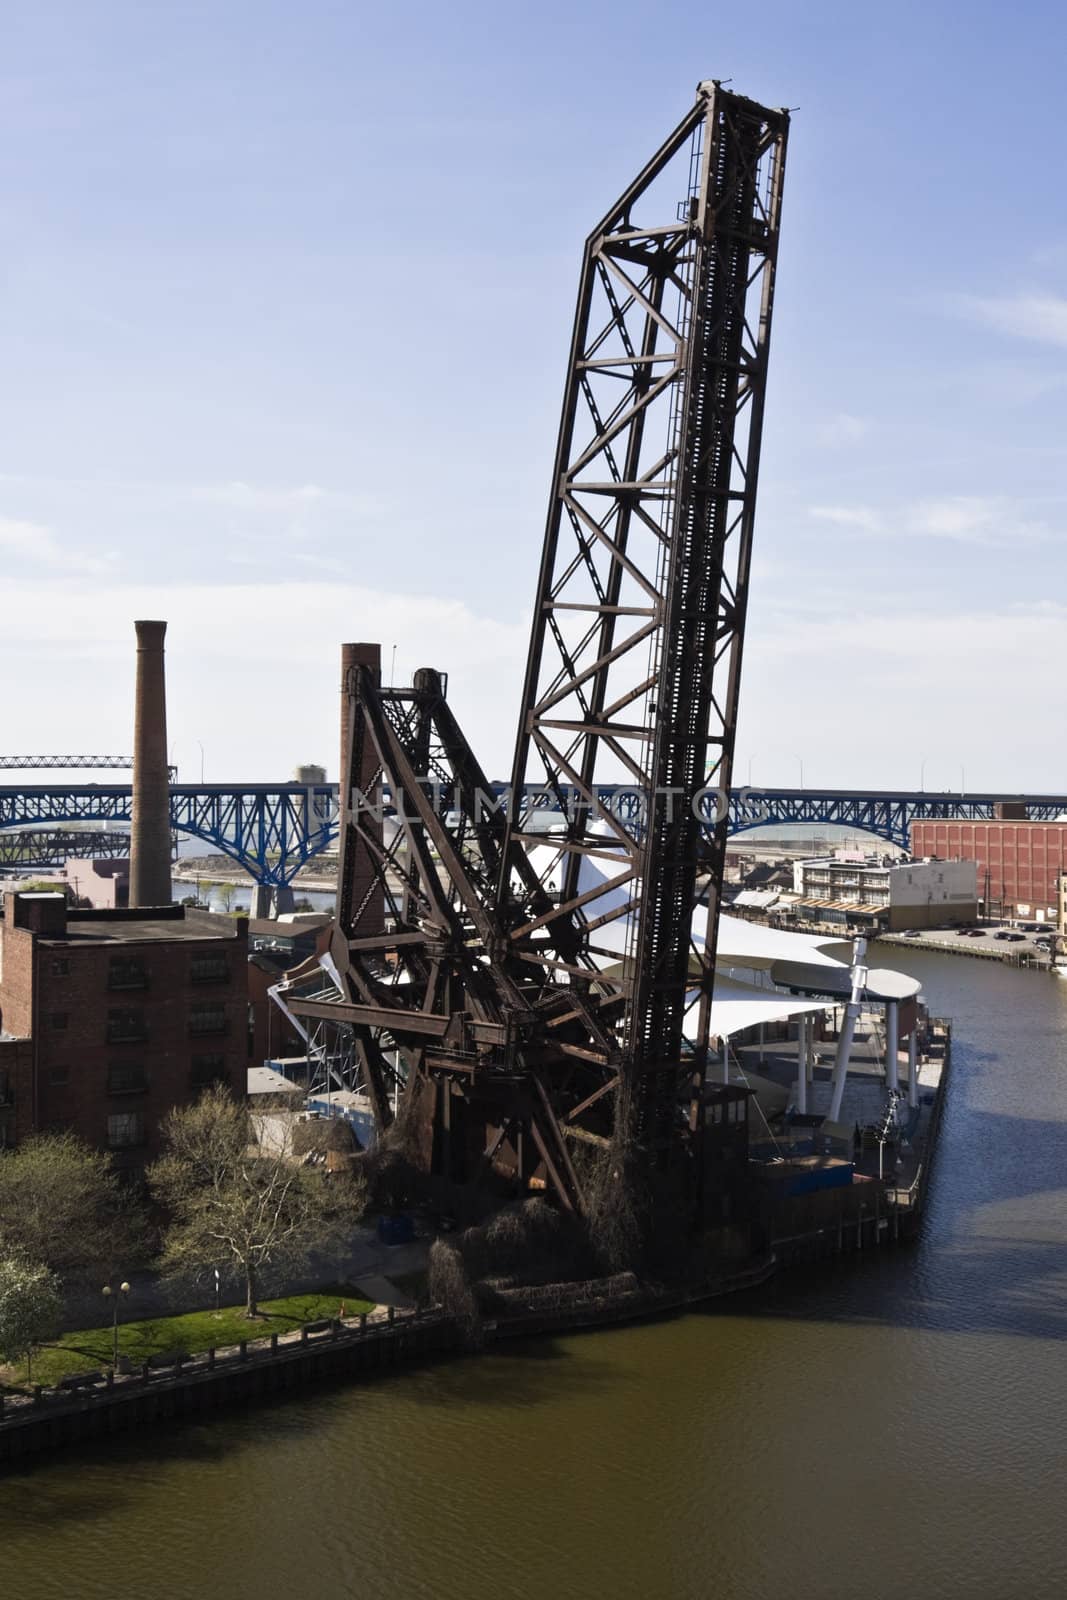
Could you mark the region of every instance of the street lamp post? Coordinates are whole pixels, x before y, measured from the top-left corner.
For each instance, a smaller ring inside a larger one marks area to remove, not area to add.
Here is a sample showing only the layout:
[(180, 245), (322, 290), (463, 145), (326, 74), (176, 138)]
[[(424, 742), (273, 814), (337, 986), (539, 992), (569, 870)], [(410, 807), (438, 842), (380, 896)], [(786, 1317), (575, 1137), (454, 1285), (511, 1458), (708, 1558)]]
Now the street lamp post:
[(202, 742), (198, 740), (196, 741), (200, 750), (200, 782), (202, 786), (204, 782), (204, 746)]
[(119, 1358), (118, 1324), (119, 1304), (122, 1297), (130, 1293), (130, 1284), (123, 1280), (114, 1291), (110, 1285), (105, 1285), (102, 1290), (104, 1297), (111, 1301), (113, 1312), (113, 1370), (117, 1371)]

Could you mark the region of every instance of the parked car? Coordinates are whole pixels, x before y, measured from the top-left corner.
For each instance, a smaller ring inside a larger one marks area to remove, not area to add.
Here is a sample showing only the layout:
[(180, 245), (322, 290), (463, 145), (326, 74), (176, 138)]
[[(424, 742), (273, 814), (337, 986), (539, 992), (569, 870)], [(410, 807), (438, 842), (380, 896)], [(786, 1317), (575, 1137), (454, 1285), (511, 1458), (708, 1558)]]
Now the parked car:
[(996, 939), (1017, 942), (1025, 941), (1025, 935), (1021, 933), (1003, 929), (998, 931), (993, 935)]
[(1032, 933), (1039, 933), (1045, 931), (1045, 924), (1034, 922), (1022, 922), (1017, 925), (1021, 931)]
[(921, 930), (913, 929), (911, 930), (905, 930), (903, 936), (909, 938), (919, 938)]
[(960, 930), (960, 937), (985, 937), (985, 930), (978, 928), (967, 928)]

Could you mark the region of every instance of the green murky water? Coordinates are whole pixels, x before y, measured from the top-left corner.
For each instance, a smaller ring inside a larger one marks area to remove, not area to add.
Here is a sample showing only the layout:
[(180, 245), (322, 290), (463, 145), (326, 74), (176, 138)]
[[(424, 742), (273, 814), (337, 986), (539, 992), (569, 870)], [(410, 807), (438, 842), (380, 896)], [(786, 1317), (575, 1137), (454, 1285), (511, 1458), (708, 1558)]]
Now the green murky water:
[(954, 1075), (925, 1235), (917, 1248), (847, 1260), (680, 1321), (566, 1339), (287, 1401), (70, 1455), (0, 1479), (0, 1595), (5, 1600), (93, 1600), (120, 1595), (166, 1600), (299, 1596), (370, 1600), (577, 1600), (589, 1596), (734, 1600), (780, 1596), (817, 1600), (1063, 1600), (1067, 1586), (1067, 982), (980, 962), (893, 951), (923, 981), (933, 1006), (957, 1017)]

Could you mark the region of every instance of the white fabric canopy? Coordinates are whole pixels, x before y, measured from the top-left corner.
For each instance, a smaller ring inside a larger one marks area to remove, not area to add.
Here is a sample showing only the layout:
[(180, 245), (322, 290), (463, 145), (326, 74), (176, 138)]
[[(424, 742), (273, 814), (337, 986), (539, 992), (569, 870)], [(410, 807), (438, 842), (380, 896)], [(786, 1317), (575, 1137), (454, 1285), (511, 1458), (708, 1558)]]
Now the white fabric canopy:
[[(792, 933), (721, 913), (719, 923), (716, 965), (718, 969), (737, 967), (767, 972), (777, 964), (791, 961), (810, 966), (847, 969), (851, 956), (851, 941), (829, 936)], [(581, 857), (578, 878), (579, 895), (603, 888), (584, 908), (591, 921), (613, 911), (619, 915), (595, 930), (591, 941), (608, 954), (598, 959), (605, 970), (625, 953), (631, 921), (624, 911), (631, 897), (632, 880), (604, 888), (627, 870), (623, 858), (612, 859), (611, 839), (603, 840), (604, 855)], [(549, 843), (530, 847), (528, 857), (550, 894), (560, 893), (561, 852)], [(697, 906), (691, 927), (699, 949), (703, 944), (707, 923), (707, 906)]]
[[(754, 1026), (788, 1020), (808, 1013), (825, 1013), (830, 1007), (827, 1002), (799, 1001), (796, 997), (757, 987), (717, 973), (714, 984), (709, 1029), (712, 1036), (728, 1038)], [(698, 997), (694, 994), (687, 1009), (687, 1022), (694, 1019)]]
[[(738, 966), (767, 972), (778, 962), (799, 961), (809, 965), (833, 967), (849, 966), (852, 942), (833, 937), (793, 933), (724, 914), (720, 915), (716, 959), (717, 966)], [(707, 907), (698, 905), (693, 920), (693, 932), (699, 943), (705, 935), (707, 923)]]
[[(832, 995), (848, 1000), (851, 988), (851, 974), (845, 969), (831, 971), (807, 961), (803, 963), (789, 962), (776, 963), (771, 970), (772, 981), (812, 992)], [(921, 991), (921, 982), (908, 975), (889, 969), (870, 968), (868, 972), (863, 992), (868, 999), (884, 1001), (893, 1000), (900, 1001), (912, 998)]]

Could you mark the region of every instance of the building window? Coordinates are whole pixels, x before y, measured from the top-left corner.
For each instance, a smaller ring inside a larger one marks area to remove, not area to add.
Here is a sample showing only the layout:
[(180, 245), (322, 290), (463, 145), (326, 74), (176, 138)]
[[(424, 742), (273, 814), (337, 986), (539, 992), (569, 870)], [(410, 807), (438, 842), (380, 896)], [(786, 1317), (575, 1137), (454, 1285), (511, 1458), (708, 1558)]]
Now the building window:
[(148, 1086), (147, 1077), (143, 1065), (139, 1063), (111, 1063), (108, 1069), (108, 1093), (113, 1094), (128, 1094), (145, 1092)]
[(70, 1082), (70, 1065), (55, 1065), (49, 1068), (48, 1082), (51, 1087), (64, 1087)]
[(193, 957), (190, 966), (190, 981), (195, 984), (228, 982), (230, 978), (230, 968), (228, 959), (224, 956)]
[(221, 1054), (193, 1055), (190, 1079), (191, 1087), (195, 1089), (206, 1088), (219, 1081), (228, 1081), (228, 1074), (226, 1070), (225, 1057)]
[(142, 1114), (135, 1112), (109, 1115), (107, 1119), (108, 1147), (114, 1149), (128, 1148), (140, 1145), (144, 1142), (144, 1124)]
[(51, 971), (53, 976), (65, 976), (70, 974), (70, 962), (68, 958), (53, 958), (51, 965)]
[(147, 1027), (143, 1011), (138, 1009), (109, 1009), (107, 1025), (107, 1041), (111, 1043), (146, 1040), (148, 1033)]
[(109, 960), (108, 979), (108, 988), (112, 990), (129, 989), (145, 989), (149, 983), (146, 969), (140, 960), (123, 956), (113, 957)]
[(198, 1035), (202, 1034), (225, 1033), (228, 1026), (225, 1007), (221, 1005), (195, 1007), (190, 1013), (189, 1022), (190, 1033)]
[(68, 1025), (68, 1012), (52, 1012), (49, 1017), (49, 1023), (51, 1028), (57, 1030), (65, 1030)]

